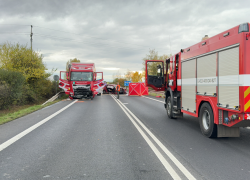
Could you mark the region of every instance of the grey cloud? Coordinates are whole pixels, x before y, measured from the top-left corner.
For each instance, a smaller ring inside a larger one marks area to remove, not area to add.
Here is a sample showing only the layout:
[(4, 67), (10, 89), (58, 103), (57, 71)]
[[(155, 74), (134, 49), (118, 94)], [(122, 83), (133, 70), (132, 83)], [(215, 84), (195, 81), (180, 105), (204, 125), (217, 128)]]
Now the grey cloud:
[[(205, 34), (212, 36), (217, 34), (241, 23), (248, 21), (250, 1), (239, 1), (213, 0), (205, 1), (195, 0), (179, 1), (175, 0), (163, 1), (155, 1), (151, 0), (145, 1), (117, 1), (113, 0), (77, 1), (37, 1), (29, 0), (10, 1), (0, 0), (0, 29), (1, 43), (8, 41), (30, 45), (30, 24), (34, 25), (33, 31), (34, 35), (33, 48), (40, 51), (44, 55), (44, 59), (49, 69), (54, 67), (64, 71), (66, 62), (71, 58), (77, 57), (83, 61), (90, 61), (95, 62), (97, 68), (105, 68), (114, 67), (119, 68), (122, 75), (127, 69), (134, 70), (142, 70), (142, 59), (147, 54), (149, 49), (155, 49), (160, 55), (164, 54), (177, 53), (181, 48), (185, 48), (199, 42)], [(24, 32), (28, 34), (2, 34), (1, 32)], [(104, 70), (104, 74), (111, 75), (113, 71)], [(29, 25), (27, 26), (3, 25), (10, 24)]]

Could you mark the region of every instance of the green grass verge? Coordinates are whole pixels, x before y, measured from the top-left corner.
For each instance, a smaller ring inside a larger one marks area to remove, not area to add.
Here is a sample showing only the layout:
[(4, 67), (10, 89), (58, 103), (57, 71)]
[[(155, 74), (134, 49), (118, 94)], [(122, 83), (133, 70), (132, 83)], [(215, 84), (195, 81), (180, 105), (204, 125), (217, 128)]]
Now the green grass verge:
[(48, 104), (41, 106), (43, 105), (36, 105), (20, 110), (19, 110), (15, 112), (6, 114), (0, 117), (0, 125), (16, 119), (26, 115), (43, 108), (47, 106), (51, 105), (58, 102), (62, 100), (61, 98), (59, 99), (58, 99), (52, 102), (46, 103)]
[(161, 98), (164, 98), (164, 95), (160, 94), (154, 93), (149, 92), (149, 95), (152, 96), (161, 96)]

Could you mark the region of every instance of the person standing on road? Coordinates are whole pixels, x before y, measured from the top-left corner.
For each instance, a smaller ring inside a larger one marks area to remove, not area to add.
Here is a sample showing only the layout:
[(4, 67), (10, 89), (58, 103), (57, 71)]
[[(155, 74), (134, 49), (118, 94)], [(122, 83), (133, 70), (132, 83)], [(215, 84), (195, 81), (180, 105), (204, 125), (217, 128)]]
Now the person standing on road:
[(117, 94), (117, 99), (119, 99), (120, 86), (118, 81), (116, 88)]

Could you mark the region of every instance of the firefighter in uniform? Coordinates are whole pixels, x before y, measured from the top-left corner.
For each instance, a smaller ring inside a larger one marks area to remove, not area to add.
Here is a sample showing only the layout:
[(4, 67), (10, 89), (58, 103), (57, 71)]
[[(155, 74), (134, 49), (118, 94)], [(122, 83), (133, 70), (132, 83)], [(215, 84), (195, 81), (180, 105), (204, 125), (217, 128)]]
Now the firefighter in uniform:
[(116, 88), (117, 94), (117, 99), (119, 99), (120, 86), (118, 81)]

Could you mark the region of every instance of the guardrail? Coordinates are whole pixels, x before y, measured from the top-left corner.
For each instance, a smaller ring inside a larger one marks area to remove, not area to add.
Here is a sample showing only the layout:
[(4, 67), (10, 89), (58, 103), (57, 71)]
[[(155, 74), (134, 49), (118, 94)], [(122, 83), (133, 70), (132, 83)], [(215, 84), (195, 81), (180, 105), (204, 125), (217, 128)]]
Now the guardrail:
[(48, 103), (49, 102), (51, 102), (58, 98), (61, 93), (64, 93), (64, 91), (60, 92), (59, 92), (48, 100), (44, 103), (41, 105), (44, 105)]

